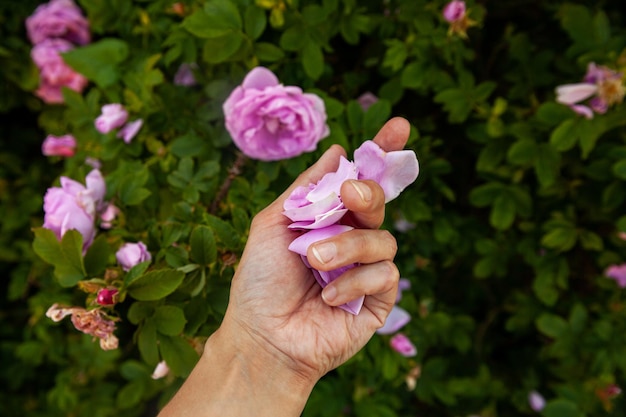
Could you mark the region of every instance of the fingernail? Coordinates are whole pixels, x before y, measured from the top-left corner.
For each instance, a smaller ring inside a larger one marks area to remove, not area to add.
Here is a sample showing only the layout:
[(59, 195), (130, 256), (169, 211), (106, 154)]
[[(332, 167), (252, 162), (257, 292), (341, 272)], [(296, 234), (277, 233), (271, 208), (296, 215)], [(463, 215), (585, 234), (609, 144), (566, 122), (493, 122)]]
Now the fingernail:
[(357, 181), (351, 181), (351, 183), (364, 202), (368, 202), (372, 199), (372, 194), (370, 188), (366, 185)]
[(324, 288), (322, 292), (322, 297), (327, 304), (331, 303), (336, 299), (337, 295), (337, 291), (336, 286), (332, 285)]
[(325, 243), (321, 244), (317, 244), (312, 247), (312, 252), (316, 259), (320, 262), (324, 264), (332, 260), (335, 256), (337, 252), (336, 245), (333, 243)]

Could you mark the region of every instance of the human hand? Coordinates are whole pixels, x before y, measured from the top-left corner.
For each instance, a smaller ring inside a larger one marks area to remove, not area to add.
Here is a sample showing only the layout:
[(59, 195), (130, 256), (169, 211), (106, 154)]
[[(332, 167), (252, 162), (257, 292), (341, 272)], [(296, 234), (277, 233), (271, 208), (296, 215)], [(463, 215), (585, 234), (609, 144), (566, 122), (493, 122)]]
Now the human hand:
[[(395, 301), (399, 274), (393, 262), (396, 251), (396, 241), (388, 231), (378, 230), (384, 219), (385, 200), (383, 190), (374, 181), (347, 181), (342, 185), (341, 194), (344, 204), (350, 211), (343, 222), (357, 228), (317, 243), (309, 247), (308, 260), (315, 269), (328, 271), (357, 262), (360, 266), (348, 271), (322, 291), (298, 255), (288, 251), (287, 247), (300, 233), (287, 229), (291, 221), (282, 215), (284, 201), (295, 187), (317, 182), (324, 174), (337, 170), (340, 155), (346, 155), (341, 147), (333, 146), (284, 193), (253, 220), (247, 245), (232, 283), (230, 302), (222, 327), (230, 328), (230, 334), (238, 333), (244, 345), (250, 343), (256, 351), (264, 351), (288, 366), (291, 370), (314, 383), (324, 374), (344, 362), (362, 348), (377, 329), (382, 326)], [(408, 139), (409, 125), (404, 119), (396, 118), (389, 121), (373, 140), (386, 151), (401, 150)], [(337, 306), (366, 294), (362, 312), (355, 316), (333, 306)]]

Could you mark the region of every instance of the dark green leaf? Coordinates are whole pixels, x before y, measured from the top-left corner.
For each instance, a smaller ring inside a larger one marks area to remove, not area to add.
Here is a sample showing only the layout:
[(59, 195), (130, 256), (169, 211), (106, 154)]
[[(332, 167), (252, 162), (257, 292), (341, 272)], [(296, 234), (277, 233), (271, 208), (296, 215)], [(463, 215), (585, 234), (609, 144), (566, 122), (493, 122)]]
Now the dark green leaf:
[(160, 333), (171, 336), (175, 336), (181, 334), (187, 322), (183, 310), (178, 307), (171, 305), (158, 306), (153, 318), (157, 331)]
[(181, 377), (187, 377), (195, 365), (198, 359), (198, 355), (191, 345), (187, 341), (175, 336), (173, 337), (163, 335), (159, 337), (159, 348), (162, 356), (168, 365), (173, 375)]
[(163, 269), (149, 272), (137, 278), (129, 284), (127, 288), (129, 295), (138, 300), (143, 301), (157, 300), (165, 297), (173, 292), (181, 284), (184, 277), (184, 273), (176, 270), (168, 269)]
[(217, 253), (217, 249), (215, 239), (213, 232), (209, 227), (200, 225), (201, 226), (196, 226), (192, 232), (190, 240), (191, 249), (190, 251), (191, 259), (197, 263), (203, 265), (209, 265), (216, 261)]
[(111, 86), (119, 79), (121, 74), (118, 65), (126, 59), (129, 53), (129, 47), (124, 41), (114, 38), (102, 39), (85, 46), (79, 47), (64, 53), (62, 58), (74, 69), (103, 88)]

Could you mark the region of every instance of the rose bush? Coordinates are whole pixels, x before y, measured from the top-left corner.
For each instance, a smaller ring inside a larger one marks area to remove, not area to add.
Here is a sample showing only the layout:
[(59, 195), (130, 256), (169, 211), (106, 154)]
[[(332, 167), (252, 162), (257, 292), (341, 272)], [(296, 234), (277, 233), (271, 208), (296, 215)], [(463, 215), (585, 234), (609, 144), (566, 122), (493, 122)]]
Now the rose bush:
[[(626, 45), (623, 3), (558, 0), (550, 2), (411, 0), (375, 1), (156, 0), (127, 2), (112, 0), (0, 1), (0, 217), (0, 267), (6, 275), (0, 305), (0, 416), (154, 416), (193, 367), (204, 341), (220, 324), (228, 298), (229, 284), (246, 241), (250, 219), (276, 197), (330, 145), (339, 144), (358, 162), (356, 151), (393, 115), (404, 116), (413, 126), (407, 148), (419, 157), (420, 178), (386, 206), (385, 228), (395, 234), (399, 247), (396, 260), (405, 288), (386, 324), (352, 360), (323, 378), (313, 392), (303, 416), (469, 416), (618, 417), (625, 415), (626, 263), (626, 155), (624, 150)], [(339, 196), (306, 200), (315, 186), (300, 190), (291, 201), (301, 223), (322, 225), (342, 210)], [(94, 125), (104, 106), (117, 103), (129, 114), (125, 122), (102, 134)], [(127, 244), (143, 242), (145, 249), (120, 264), (115, 253)], [(84, 180), (95, 168), (102, 174), (96, 185)], [(307, 240), (329, 230), (300, 231)], [(45, 140), (72, 136), (76, 143)]]

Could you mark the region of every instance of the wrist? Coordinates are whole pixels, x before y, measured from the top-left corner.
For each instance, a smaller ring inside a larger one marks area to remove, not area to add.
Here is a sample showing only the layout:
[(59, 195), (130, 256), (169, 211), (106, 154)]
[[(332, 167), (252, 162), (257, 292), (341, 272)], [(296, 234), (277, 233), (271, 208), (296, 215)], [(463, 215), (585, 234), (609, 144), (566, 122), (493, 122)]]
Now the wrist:
[(231, 383), (240, 397), (238, 401), (243, 405), (250, 406), (248, 415), (263, 416), (299, 416), (303, 409), (317, 379), (298, 370), (293, 361), (274, 348), (268, 341), (259, 339), (249, 334), (237, 324), (226, 322), (207, 340), (204, 353), (201, 359), (207, 367), (214, 367), (218, 364), (226, 365), (225, 374), (227, 374), (224, 388)]

